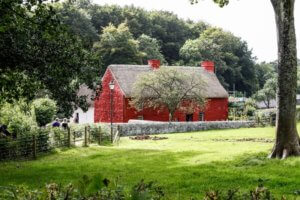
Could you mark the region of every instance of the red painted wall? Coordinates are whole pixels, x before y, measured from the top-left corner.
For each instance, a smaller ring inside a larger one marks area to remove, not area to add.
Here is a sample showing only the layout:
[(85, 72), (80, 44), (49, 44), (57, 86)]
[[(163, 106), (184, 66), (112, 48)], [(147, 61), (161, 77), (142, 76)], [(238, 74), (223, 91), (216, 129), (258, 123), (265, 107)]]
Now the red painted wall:
[[(129, 103), (129, 99), (125, 98), (123, 92), (119, 86), (118, 82), (114, 80), (115, 86), (113, 96), (113, 122), (127, 122), (131, 119), (138, 119), (139, 116), (143, 116), (143, 120), (162, 121), (169, 121), (169, 112), (165, 109), (162, 110), (158, 109), (144, 109), (143, 111), (137, 112), (136, 109), (131, 107)], [(109, 83), (113, 78), (110, 70), (108, 69), (105, 74), (102, 81), (102, 90), (98, 98), (95, 99), (94, 122), (110, 122), (110, 94)], [(216, 98), (214, 99), (209, 99), (204, 110), (204, 121), (222, 121), (227, 120), (228, 116), (228, 98)], [(186, 121), (186, 114), (177, 110), (175, 113), (174, 120), (182, 121)], [(193, 121), (199, 121), (199, 114), (200, 110), (196, 108), (196, 110), (193, 114)]]
[[(162, 110), (158, 109), (151, 109), (147, 108), (142, 111), (138, 112), (133, 108), (129, 106), (129, 99), (125, 99), (124, 120), (124, 122), (128, 122), (128, 120), (133, 119), (138, 119), (139, 116), (143, 116), (144, 121), (145, 120), (160, 121), (169, 121), (169, 114), (167, 110), (165, 109)], [(204, 112), (204, 120), (207, 121), (222, 121), (227, 120), (228, 116), (228, 99), (226, 98), (221, 98), (219, 99), (209, 99), (205, 107)], [(181, 112), (176, 110), (175, 114), (174, 119), (180, 121), (186, 121), (186, 113)], [(199, 121), (199, 117), (200, 109), (196, 109), (194, 113), (193, 114), (193, 121)]]
[(213, 99), (210, 99), (207, 104), (205, 110), (205, 121), (223, 121), (228, 119), (228, 98), (217, 98)]
[[(102, 90), (98, 98), (95, 99), (94, 106), (95, 107), (94, 114), (94, 122), (110, 122), (110, 93), (109, 84), (112, 79), (114, 79), (110, 70), (108, 69), (103, 77), (102, 84)], [(123, 116), (123, 112), (124, 102), (123, 93), (117, 81), (114, 80), (115, 85), (113, 93), (113, 122), (122, 122), (124, 121)]]

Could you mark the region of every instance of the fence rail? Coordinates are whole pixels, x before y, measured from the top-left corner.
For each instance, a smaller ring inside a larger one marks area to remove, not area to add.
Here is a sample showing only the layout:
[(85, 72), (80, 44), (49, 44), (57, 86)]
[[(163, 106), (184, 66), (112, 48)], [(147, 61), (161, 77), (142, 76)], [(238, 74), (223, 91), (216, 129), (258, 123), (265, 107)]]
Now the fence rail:
[(65, 130), (57, 128), (50, 129), (42, 128), (39, 129), (38, 133), (27, 135), (22, 135), (15, 138), (10, 137), (0, 138), (0, 161), (6, 160), (25, 159), (36, 159), (40, 154), (48, 152), (56, 148), (68, 148), (77, 146), (81, 146), (88, 147), (89, 144), (96, 143), (99, 145), (107, 144), (110, 140), (110, 136), (102, 132), (100, 127), (94, 128), (93, 129), (87, 126), (82, 130), (73, 130), (69, 128)]

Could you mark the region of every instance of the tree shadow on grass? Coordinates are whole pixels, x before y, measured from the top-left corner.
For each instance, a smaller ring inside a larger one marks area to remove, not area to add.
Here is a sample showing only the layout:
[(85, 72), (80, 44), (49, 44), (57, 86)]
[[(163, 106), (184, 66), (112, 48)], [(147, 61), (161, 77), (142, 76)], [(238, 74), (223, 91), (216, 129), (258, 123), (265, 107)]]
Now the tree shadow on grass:
[(84, 175), (92, 176), (99, 174), (112, 180), (118, 177), (123, 186), (130, 188), (142, 179), (149, 181), (155, 181), (163, 187), (168, 196), (172, 199), (187, 199), (191, 197), (198, 197), (204, 194), (204, 192), (210, 189), (230, 189), (239, 187), (243, 190), (248, 190), (254, 188), (257, 184), (258, 179), (266, 180), (265, 185), (270, 189), (279, 195), (286, 194), (290, 194), (294, 191), (300, 189), (300, 169), (300, 160), (296, 158), (289, 159), (285, 161), (277, 160), (269, 160), (266, 153), (245, 154), (235, 157), (229, 161), (216, 161), (203, 164), (192, 165), (182, 164), (183, 160), (212, 152), (206, 151), (202, 152), (194, 151), (172, 152), (171, 151), (123, 149), (103, 148), (80, 148), (67, 150), (62, 154), (53, 154), (42, 158), (37, 161), (31, 161), (24, 163), (21, 167), (17, 168), (14, 162), (7, 164), (5, 168), (0, 166), (0, 185), (15, 184), (23, 184), (33, 187), (43, 186), (45, 183), (54, 182), (65, 184), (76, 181)]

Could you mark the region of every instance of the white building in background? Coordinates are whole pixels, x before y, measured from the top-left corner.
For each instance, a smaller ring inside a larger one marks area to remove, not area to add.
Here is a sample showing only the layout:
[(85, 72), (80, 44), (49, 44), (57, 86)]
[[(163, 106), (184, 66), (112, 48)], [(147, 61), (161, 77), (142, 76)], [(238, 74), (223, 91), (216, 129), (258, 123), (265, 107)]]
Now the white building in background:
[(81, 85), (77, 94), (79, 96), (86, 96), (87, 98), (87, 102), (89, 105), (88, 111), (84, 112), (81, 108), (77, 108), (74, 112), (71, 118), (70, 117), (70, 122), (75, 123), (83, 124), (88, 123), (94, 123), (94, 101), (92, 100), (95, 95), (95, 92), (87, 87), (86, 85)]

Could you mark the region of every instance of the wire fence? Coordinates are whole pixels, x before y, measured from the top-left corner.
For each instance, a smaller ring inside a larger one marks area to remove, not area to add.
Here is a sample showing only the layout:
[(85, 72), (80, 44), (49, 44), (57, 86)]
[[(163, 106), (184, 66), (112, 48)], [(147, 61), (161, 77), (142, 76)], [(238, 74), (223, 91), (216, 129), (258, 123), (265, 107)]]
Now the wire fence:
[[(72, 130), (72, 128), (65, 129), (57, 128), (41, 128), (37, 130), (34, 134), (21, 135), (16, 138), (8, 137), (4, 137), (0, 138), (0, 161), (6, 160), (27, 159), (35, 159), (43, 153), (49, 152), (56, 148), (69, 148), (79, 146), (87, 147), (91, 144), (105, 145), (111, 143), (111, 138), (114, 138), (115, 142), (119, 137), (112, 137), (108, 134), (102, 131), (101, 132), (101, 127), (94, 127), (86, 126), (81, 129), (76, 129)], [(114, 136), (118, 136), (117, 131), (114, 131)]]

